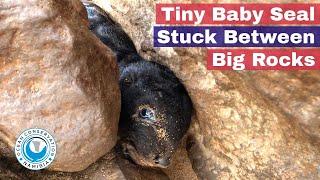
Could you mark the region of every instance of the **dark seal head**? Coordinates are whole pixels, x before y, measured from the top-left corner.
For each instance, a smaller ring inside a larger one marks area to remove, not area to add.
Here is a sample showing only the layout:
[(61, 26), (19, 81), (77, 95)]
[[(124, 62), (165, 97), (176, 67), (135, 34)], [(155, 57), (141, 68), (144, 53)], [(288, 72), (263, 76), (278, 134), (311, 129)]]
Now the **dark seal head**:
[(121, 134), (124, 140), (123, 147), (134, 161), (139, 164), (150, 166), (165, 167), (169, 165), (171, 157), (187, 130), (190, 124), (192, 107), (190, 99), (184, 87), (169, 69), (157, 63), (140, 60), (136, 62), (128, 64), (121, 73), (120, 82), (122, 97), (122, 106), (120, 124)]
[(119, 136), (122, 138), (120, 142), (124, 152), (136, 163), (144, 166), (165, 168), (169, 165), (172, 156), (190, 125), (192, 110), (192, 103), (186, 90), (179, 80), (170, 69), (158, 63), (144, 60), (137, 52), (131, 40), (121, 27), (121, 26), (111, 19), (109, 15), (104, 12), (98, 7), (92, 4), (85, 4), (88, 14), (88, 18), (90, 22), (90, 29), (96, 36), (116, 53), (120, 72), (120, 85), (122, 102), (120, 123), (119, 124)]

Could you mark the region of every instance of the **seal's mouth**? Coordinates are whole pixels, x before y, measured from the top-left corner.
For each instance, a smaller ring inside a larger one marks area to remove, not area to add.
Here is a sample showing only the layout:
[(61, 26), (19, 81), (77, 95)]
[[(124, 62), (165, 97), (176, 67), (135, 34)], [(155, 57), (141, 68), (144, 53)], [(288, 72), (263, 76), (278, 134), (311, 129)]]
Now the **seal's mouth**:
[(138, 152), (133, 142), (127, 141), (126, 142), (122, 142), (121, 145), (123, 154), (127, 157), (126, 158), (132, 161), (136, 164), (146, 167), (151, 167), (166, 168), (171, 164), (169, 163), (165, 165), (157, 163), (154, 158), (149, 158), (142, 155)]

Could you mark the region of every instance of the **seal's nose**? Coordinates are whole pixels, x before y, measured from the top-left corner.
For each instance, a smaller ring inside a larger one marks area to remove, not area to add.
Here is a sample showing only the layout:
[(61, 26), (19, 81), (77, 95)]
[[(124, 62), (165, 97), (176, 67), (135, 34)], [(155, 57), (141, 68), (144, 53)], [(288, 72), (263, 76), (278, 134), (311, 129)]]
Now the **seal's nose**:
[(155, 159), (155, 163), (158, 165), (163, 166), (161, 167), (166, 167), (170, 165), (170, 160), (171, 159), (162, 157), (158, 157)]

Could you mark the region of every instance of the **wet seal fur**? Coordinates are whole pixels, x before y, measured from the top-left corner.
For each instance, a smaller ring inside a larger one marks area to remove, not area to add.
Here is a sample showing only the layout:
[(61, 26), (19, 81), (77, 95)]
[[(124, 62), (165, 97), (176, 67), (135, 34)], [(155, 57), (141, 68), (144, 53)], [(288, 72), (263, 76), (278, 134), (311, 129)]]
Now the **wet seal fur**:
[(107, 13), (94, 4), (90, 3), (84, 3), (87, 11), (89, 22), (89, 29), (106, 45), (116, 54), (120, 73), (120, 85), (122, 102), (119, 129), (119, 135), (121, 138), (121, 145), (124, 153), (136, 163), (143, 166), (164, 168), (169, 165), (172, 156), (190, 125), (192, 112), (192, 103), (186, 89), (172, 71), (165, 66), (151, 61), (144, 60), (138, 53), (132, 41), (119, 24), (114, 21)]

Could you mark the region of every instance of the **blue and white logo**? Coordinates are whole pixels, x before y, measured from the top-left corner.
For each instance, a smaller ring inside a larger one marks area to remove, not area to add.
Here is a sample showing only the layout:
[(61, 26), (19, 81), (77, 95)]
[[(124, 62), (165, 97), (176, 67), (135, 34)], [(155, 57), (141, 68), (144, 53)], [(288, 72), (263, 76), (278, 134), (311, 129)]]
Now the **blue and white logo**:
[(16, 142), (15, 149), (15, 153), (18, 160), (20, 164), (27, 168), (31, 170), (38, 170), (43, 169), (49, 166), (53, 161), (55, 157), (56, 153), (56, 144), (54, 138), (46, 131), (42, 129), (36, 128), (32, 128), (34, 129), (29, 129), (23, 132), (18, 138)]

